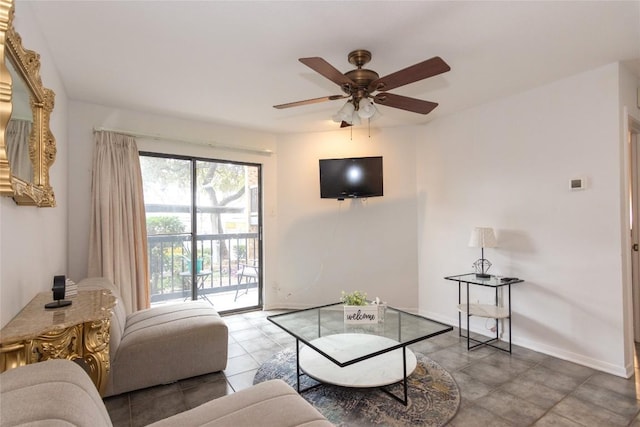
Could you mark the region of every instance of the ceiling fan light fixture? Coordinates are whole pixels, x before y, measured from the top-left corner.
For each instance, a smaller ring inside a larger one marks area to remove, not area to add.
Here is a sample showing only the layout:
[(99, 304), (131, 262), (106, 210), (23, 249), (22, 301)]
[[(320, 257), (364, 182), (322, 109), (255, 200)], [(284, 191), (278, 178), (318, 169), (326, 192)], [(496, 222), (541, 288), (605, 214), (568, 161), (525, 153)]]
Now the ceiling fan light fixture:
[(381, 112), (382, 111), (374, 107), (375, 109), (375, 114), (370, 118), (369, 119), (370, 123), (372, 121), (374, 121), (380, 118), (385, 115)]
[(361, 119), (360, 115), (356, 112), (354, 112), (351, 117), (350, 122), (352, 125), (356, 126), (361, 124)]
[(359, 107), (357, 111), (358, 116), (363, 119), (368, 119), (374, 116), (377, 110), (369, 98), (363, 97), (359, 102)]
[(352, 122), (353, 114), (354, 116), (355, 107), (351, 101), (347, 101), (343, 107), (333, 116), (333, 121), (339, 123), (343, 121), (350, 123)]

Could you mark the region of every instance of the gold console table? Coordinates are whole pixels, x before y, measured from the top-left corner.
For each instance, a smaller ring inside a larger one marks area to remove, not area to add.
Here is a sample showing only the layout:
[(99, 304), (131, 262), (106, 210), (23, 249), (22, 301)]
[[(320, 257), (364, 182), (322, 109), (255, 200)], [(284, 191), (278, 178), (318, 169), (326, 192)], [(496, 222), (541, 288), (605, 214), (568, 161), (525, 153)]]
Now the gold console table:
[(117, 301), (109, 290), (80, 290), (76, 297), (70, 298), (72, 305), (54, 309), (45, 309), (44, 305), (52, 300), (52, 292), (42, 292), (32, 300), (0, 331), (0, 372), (20, 366), (50, 359), (66, 359), (78, 362), (85, 368), (98, 389), (102, 393), (107, 380), (110, 367), (109, 349), (111, 310)]

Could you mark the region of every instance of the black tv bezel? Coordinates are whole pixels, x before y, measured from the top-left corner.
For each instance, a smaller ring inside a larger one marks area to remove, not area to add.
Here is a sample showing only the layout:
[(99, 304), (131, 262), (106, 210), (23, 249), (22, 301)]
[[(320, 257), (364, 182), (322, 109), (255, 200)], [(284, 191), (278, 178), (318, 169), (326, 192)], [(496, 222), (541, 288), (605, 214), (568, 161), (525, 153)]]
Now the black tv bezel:
[[(321, 199), (343, 200), (346, 199), (363, 199), (373, 197), (384, 197), (384, 176), (383, 172), (384, 168), (383, 156), (378, 156), (347, 157), (343, 158), (333, 158), (319, 159), (319, 172), (320, 194)], [(346, 192), (338, 193), (322, 191), (327, 189), (322, 183), (327, 183), (327, 175), (323, 176), (323, 162), (339, 162), (343, 163), (351, 161), (361, 162), (367, 160), (375, 160), (379, 159), (379, 186), (377, 181), (376, 184), (376, 189), (377, 191), (365, 193), (353, 193), (347, 194)]]

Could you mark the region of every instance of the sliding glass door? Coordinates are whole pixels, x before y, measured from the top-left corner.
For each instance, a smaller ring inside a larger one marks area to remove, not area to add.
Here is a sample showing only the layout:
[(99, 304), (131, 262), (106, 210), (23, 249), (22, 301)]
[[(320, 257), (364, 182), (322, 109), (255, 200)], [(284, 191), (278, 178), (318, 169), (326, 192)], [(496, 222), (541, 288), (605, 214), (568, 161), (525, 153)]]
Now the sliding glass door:
[(151, 304), (156, 305), (191, 299), (200, 299), (211, 303), (220, 312), (262, 308), (262, 267), (260, 165), (187, 157), (167, 156), (141, 152), (141, 164), (146, 207), (149, 254)]

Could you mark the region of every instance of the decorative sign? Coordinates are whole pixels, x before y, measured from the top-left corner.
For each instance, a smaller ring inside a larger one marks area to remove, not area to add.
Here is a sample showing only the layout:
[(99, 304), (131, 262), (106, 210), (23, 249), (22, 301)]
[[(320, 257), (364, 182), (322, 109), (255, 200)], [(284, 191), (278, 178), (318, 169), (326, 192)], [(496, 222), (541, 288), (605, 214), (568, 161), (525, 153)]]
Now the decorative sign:
[(344, 320), (345, 324), (370, 324), (379, 322), (379, 309), (378, 305), (352, 306), (348, 305), (344, 305)]

